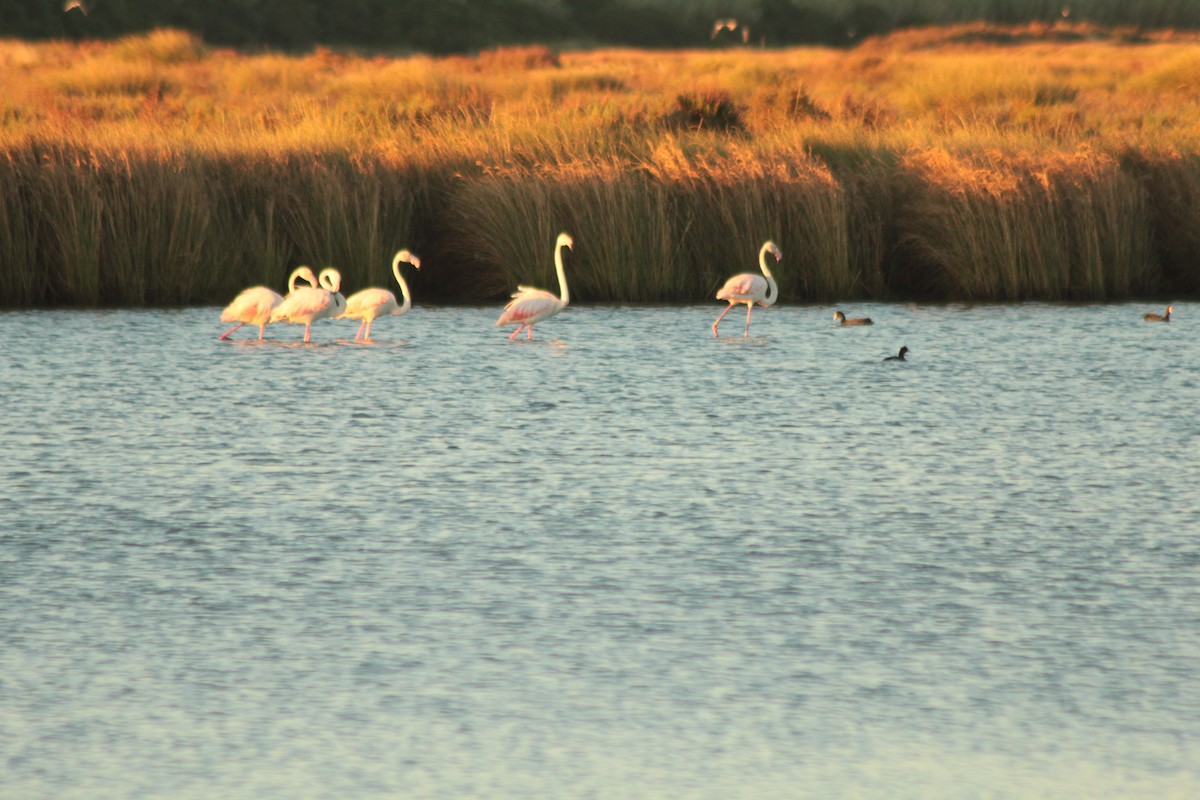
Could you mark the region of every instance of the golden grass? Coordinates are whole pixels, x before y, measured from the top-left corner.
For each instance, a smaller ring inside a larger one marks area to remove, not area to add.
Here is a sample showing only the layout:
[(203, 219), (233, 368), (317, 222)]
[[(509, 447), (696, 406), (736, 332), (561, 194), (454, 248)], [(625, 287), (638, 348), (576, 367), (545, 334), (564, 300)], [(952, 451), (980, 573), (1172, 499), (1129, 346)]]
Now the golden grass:
[(656, 52), (628, 50), (556, 53), (545, 48), (500, 49), (472, 57), (362, 57), (321, 50), (302, 56), (250, 55), (212, 48), (185, 32), (159, 31), (106, 44), (1, 42), (0, 153), (0, 305), (215, 302), (253, 282), (279, 283), (296, 263), (339, 266), (349, 287), (388, 282), (391, 252), (404, 245), (421, 254), (427, 266), (414, 280), (414, 292), (442, 300), (491, 300), (520, 282), (552, 281), (550, 248), (559, 229), (575, 235), (574, 291), (581, 300), (704, 301), (726, 275), (751, 267), (760, 242), (773, 237), (786, 255), (777, 273), (784, 300), (917, 296), (970, 299), (1103, 299), (1200, 289), (1196, 268), (1200, 165), (1200, 42), (1168, 31), (1128, 44), (1121, 33), (1067, 25), (1006, 28), (966, 25), (869, 40), (853, 51), (812, 48)]

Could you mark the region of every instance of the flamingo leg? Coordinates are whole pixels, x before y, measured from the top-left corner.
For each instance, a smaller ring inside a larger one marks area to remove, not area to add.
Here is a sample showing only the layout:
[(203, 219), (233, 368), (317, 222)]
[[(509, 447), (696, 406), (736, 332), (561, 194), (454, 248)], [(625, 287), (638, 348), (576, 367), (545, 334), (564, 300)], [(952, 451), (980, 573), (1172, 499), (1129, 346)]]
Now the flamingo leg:
[(355, 337), (355, 341), (359, 340), (362, 336), (364, 328), (366, 325), (366, 321), (365, 319), (360, 322), (359, 330), (358, 328)]
[(747, 311), (746, 326), (745, 330), (744, 337), (748, 337), (748, 334), (750, 323), (751, 314), (753, 309), (753, 304), (749, 302)]
[(532, 340), (532, 327), (531, 323), (526, 325), (527, 336), (527, 340)]
[(219, 340), (225, 340), (228, 336), (241, 327), (247, 323), (239, 323), (224, 333), (220, 337), (219, 335)]
[(304, 343), (310, 343), (310, 333), (311, 323), (306, 323), (305, 328)]
[(513, 341), (517, 336), (523, 327), (525, 327), (523, 323), (517, 326), (517, 327), (509, 337), (509, 341)]
[(730, 303), (722, 314), (716, 319), (712, 325), (712, 329), (714, 334), (715, 339), (718, 335), (718, 326), (720, 322), (729, 311), (734, 307), (734, 303)]
[(373, 320), (368, 319), (366, 322), (366, 326), (363, 339), (366, 341), (370, 341), (370, 333), (372, 325)]
[(260, 333), (258, 339), (261, 343), (264, 339), (265, 329), (266, 325), (264, 324), (259, 326), (260, 328)]

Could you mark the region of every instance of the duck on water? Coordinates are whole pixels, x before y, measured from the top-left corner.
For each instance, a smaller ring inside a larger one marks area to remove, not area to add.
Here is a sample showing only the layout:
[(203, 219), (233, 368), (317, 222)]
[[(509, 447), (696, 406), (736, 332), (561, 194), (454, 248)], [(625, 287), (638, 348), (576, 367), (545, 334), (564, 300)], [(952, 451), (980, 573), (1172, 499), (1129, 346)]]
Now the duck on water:
[(1164, 314), (1148, 313), (1143, 316), (1145, 321), (1154, 322), (1170, 322), (1173, 309), (1173, 305), (1168, 305)]

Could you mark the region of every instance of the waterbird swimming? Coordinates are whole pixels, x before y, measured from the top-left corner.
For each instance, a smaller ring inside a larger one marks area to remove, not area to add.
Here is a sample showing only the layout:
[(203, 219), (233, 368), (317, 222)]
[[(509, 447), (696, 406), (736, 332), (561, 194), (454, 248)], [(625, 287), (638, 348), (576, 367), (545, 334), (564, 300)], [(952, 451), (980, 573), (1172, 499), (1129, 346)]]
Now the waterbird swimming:
[(1173, 309), (1173, 305), (1168, 305), (1164, 314), (1160, 315), (1155, 313), (1148, 313), (1143, 316), (1144, 320), (1154, 322), (1170, 322)]
[(721, 315), (712, 324), (714, 338), (718, 337), (718, 326), (723, 317), (738, 303), (746, 303), (748, 307), (744, 337), (748, 334), (752, 309), (756, 303), (764, 307), (770, 307), (776, 302), (778, 294), (777, 285), (766, 264), (766, 253), (771, 252), (778, 263), (783, 255), (773, 241), (767, 241), (762, 246), (759, 253), (759, 263), (762, 274), (742, 273), (729, 278), (716, 295), (716, 299), (727, 300), (729, 305)]
[(853, 326), (858, 325), (873, 325), (873, 320), (868, 317), (858, 318), (847, 318), (842, 311), (839, 310), (834, 313), (834, 319), (840, 322), (841, 325), (849, 325)]
[(885, 361), (891, 361), (895, 360), (900, 361), (904, 361), (907, 359), (905, 357), (909, 350), (906, 346), (902, 346), (899, 351), (897, 355), (893, 356), (889, 356), (883, 359)]
[(495, 326), (516, 323), (517, 327), (509, 337), (510, 341), (516, 338), (523, 327), (527, 330), (527, 339), (532, 339), (532, 328), (533, 324), (556, 314), (563, 310), (569, 303), (569, 294), (564, 272), (562, 257), (562, 247), (573, 249), (573, 238), (565, 232), (559, 234), (555, 247), (555, 263), (561, 296), (556, 296), (548, 291), (527, 286), (520, 285), (496, 322)]

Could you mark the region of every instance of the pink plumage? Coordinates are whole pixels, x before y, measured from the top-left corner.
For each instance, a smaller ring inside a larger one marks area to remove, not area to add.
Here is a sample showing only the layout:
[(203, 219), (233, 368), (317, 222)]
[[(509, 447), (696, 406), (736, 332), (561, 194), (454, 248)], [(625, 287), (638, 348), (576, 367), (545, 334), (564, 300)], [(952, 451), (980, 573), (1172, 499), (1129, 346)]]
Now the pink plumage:
[(339, 318), (360, 319), (360, 325), (354, 340), (369, 340), (372, 322), (381, 315), (404, 315), (411, 307), (411, 298), (408, 287), (399, 270), (399, 263), (404, 262), (410, 263), (414, 268), (420, 269), (420, 258), (403, 248), (394, 255), (392, 267), (393, 273), (401, 289), (403, 304), (398, 303), (394, 294), (390, 291), (379, 288), (368, 288), (351, 295), (346, 302), (346, 308)]
[(219, 338), (223, 340), (243, 325), (250, 324), (260, 328), (259, 341), (264, 339), (265, 326), (269, 323), (272, 310), (283, 299), (281, 295), (264, 286), (256, 286), (242, 291), (222, 312), (220, 321), (225, 323), (234, 322), (240, 323), (223, 334)]
[(769, 288), (766, 280), (761, 276), (748, 273), (743, 273), (730, 278), (717, 293), (717, 299), (741, 302), (762, 303), (766, 296)]
[(560, 311), (563, 304), (558, 297), (545, 290), (535, 289), (524, 287), (522, 291), (512, 294), (513, 298), (506, 306), (496, 325), (501, 325), (519, 322), (530, 325)]
[(496, 326), (516, 323), (517, 327), (509, 337), (510, 341), (516, 338), (522, 328), (526, 329), (528, 339), (532, 339), (532, 325), (558, 313), (569, 304), (569, 293), (565, 277), (562, 258), (562, 247), (573, 249), (573, 240), (567, 233), (561, 233), (557, 239), (555, 249), (555, 265), (560, 288), (561, 296), (556, 296), (548, 291), (527, 286), (520, 285), (496, 322)]
[[(239, 323), (218, 338), (223, 340), (244, 325), (251, 324), (260, 327), (259, 341), (263, 341), (266, 324), (270, 324), (272, 311), (284, 300), (282, 296), (265, 286), (255, 286), (242, 291), (223, 311), (220, 318), (220, 322), (235, 322)], [(292, 271), (288, 281), (289, 293), (295, 291), (297, 281), (304, 280), (315, 287), (318, 280), (306, 265)]]
[(717, 299), (725, 300), (730, 304), (712, 324), (714, 338), (718, 336), (718, 327), (721, 320), (737, 303), (745, 303), (747, 307), (747, 315), (744, 336), (748, 336), (751, 314), (755, 303), (767, 308), (775, 303), (778, 295), (777, 286), (766, 264), (766, 253), (771, 253), (777, 261), (781, 260), (781, 250), (771, 241), (766, 241), (759, 250), (759, 263), (762, 274), (742, 273), (729, 278), (716, 295)]
[(340, 315), (345, 308), (346, 302), (340, 293), (340, 274), (335, 270), (328, 268), (321, 272), (322, 288), (300, 288), (290, 293), (273, 310), (270, 317), (271, 322), (284, 321), (290, 323), (305, 325), (304, 343), (310, 342), (311, 322)]

